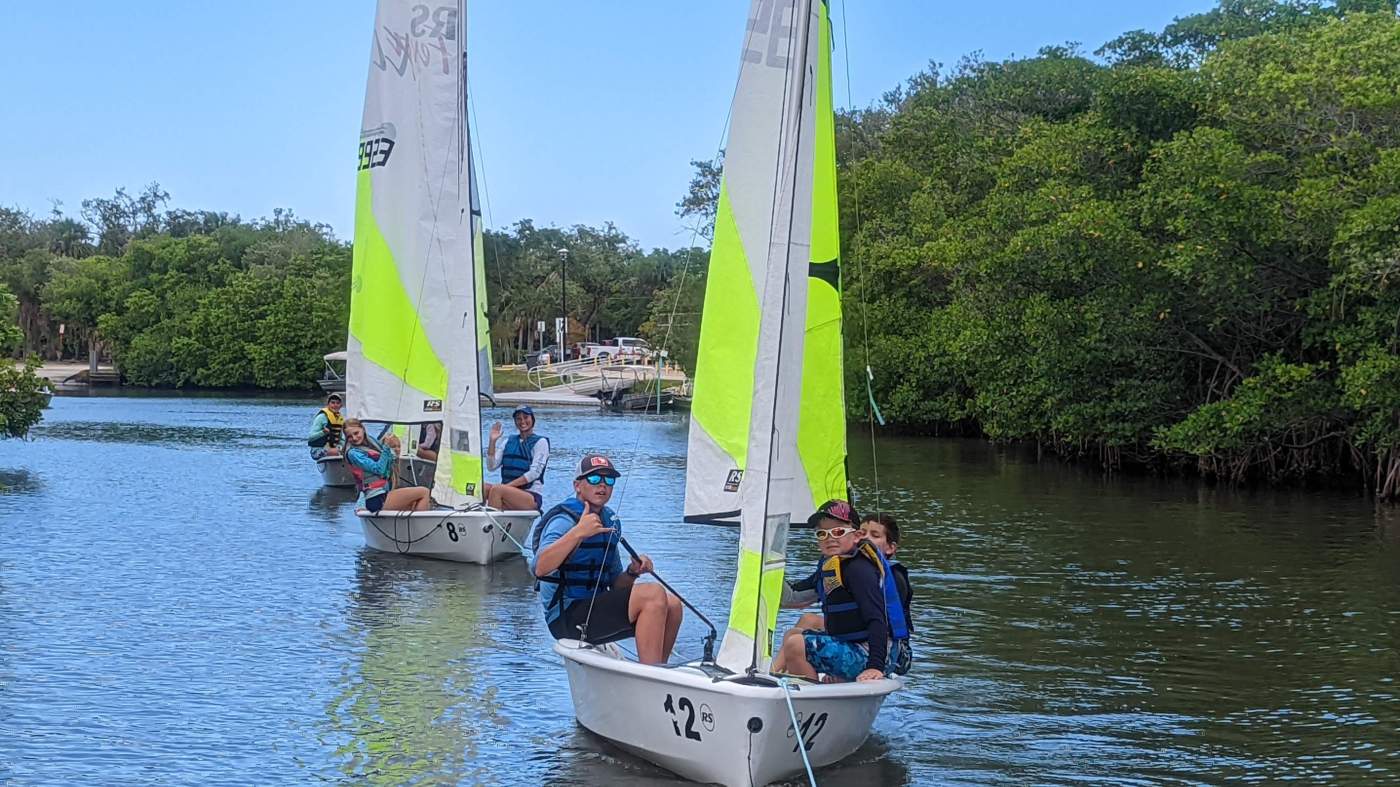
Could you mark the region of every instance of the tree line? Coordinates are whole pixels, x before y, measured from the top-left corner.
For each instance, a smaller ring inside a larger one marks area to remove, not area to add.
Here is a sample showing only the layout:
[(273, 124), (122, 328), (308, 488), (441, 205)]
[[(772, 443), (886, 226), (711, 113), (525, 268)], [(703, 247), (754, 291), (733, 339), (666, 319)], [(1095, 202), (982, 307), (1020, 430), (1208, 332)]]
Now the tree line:
[[(838, 118), (847, 316), (851, 339), (867, 327), (875, 396), (887, 417), (907, 429), (1024, 442), (1114, 468), (1188, 469), (1217, 479), (1350, 483), (1390, 499), (1400, 493), (1400, 66), (1400, 27), (1392, 1), (1224, 0), (1208, 13), (1181, 18), (1160, 32), (1129, 31), (1087, 57), (1074, 45), (1046, 47), (1033, 57), (994, 62), (968, 57), (946, 74), (934, 65), (869, 109)], [(865, 342), (848, 346), (849, 403), (863, 409)]]
[[(1194, 472), (1219, 479), (1349, 483), (1390, 499), (1400, 493), (1400, 27), (1392, 1), (1224, 0), (1209, 12), (1180, 18), (1161, 31), (1131, 30), (1088, 55), (1073, 44), (1046, 47), (1034, 56), (990, 62), (971, 55), (947, 71), (934, 63), (869, 108), (841, 113), (837, 119), (850, 415), (866, 417), (866, 358), (874, 371), (873, 396), (897, 429), (1025, 443), (1106, 466)], [(320, 354), (342, 346), (350, 250), (322, 228), (282, 214), (249, 223), (223, 214), (165, 210), (168, 195), (153, 185), (140, 193), (84, 202), (81, 218), (0, 210), (0, 281), (11, 291), (24, 352), (76, 352), (96, 341), (111, 353), (130, 382), (152, 385), (308, 387), (320, 369)], [(540, 228), (525, 220), (485, 238), (495, 358), (511, 363), (539, 344), (534, 323), (556, 317), (562, 281), (557, 249), (567, 248), (569, 314), (595, 335), (643, 335), (692, 369), (706, 267), (703, 249), (645, 251), (615, 227)], [(722, 165), (706, 160), (677, 208), (707, 240)]]
[[(134, 195), (118, 188), (112, 197), (83, 200), (80, 217), (69, 216), (58, 206), (45, 218), (15, 208), (0, 208), (0, 352), (41, 359), (86, 358), (91, 351), (116, 361), (125, 382), (139, 386), (294, 389), (314, 388), (325, 353), (344, 348), (348, 318), (351, 245), (336, 238), (328, 226), (302, 221), (290, 212), (276, 211), (271, 218), (248, 221), (227, 213), (168, 209), (169, 194), (153, 183)], [(486, 232), (485, 263), (495, 359), (508, 364), (553, 341), (553, 319), (566, 299), (571, 319), (590, 339), (635, 334), (662, 340), (675, 315), (661, 306), (670, 285), (687, 268), (704, 268), (704, 249), (646, 251), (616, 227), (541, 228), (527, 219), (504, 231)], [(698, 327), (698, 311), (674, 319)], [(560, 249), (568, 250), (567, 271), (561, 270)], [(542, 319), (550, 326), (542, 337), (535, 328)]]

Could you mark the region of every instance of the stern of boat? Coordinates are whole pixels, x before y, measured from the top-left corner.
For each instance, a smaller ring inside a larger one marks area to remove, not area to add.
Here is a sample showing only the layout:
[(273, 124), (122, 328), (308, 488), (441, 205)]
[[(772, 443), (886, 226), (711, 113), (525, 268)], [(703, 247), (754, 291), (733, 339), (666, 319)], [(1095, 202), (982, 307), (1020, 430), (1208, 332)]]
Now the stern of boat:
[(836, 763), (856, 751), (865, 742), (884, 699), (903, 685), (898, 679), (825, 685), (796, 680), (789, 684), (798, 726), (794, 729), (783, 689), (766, 677), (753, 681), (719, 678), (713, 668), (699, 665), (655, 666), (639, 665), (606, 648), (594, 648), (570, 639), (555, 643), (555, 651), (564, 659), (578, 721), (582, 726), (634, 754), (691, 780), (729, 785), (763, 785), (804, 771), (799, 746), (805, 746), (814, 768)]
[(410, 512), (396, 511), (381, 511), (377, 515), (361, 508), (358, 512), (367, 546), (379, 551), (468, 563), (486, 564), (522, 554), (516, 542), (524, 541), (533, 522), (540, 513), (536, 511), (471, 511), (437, 510)]

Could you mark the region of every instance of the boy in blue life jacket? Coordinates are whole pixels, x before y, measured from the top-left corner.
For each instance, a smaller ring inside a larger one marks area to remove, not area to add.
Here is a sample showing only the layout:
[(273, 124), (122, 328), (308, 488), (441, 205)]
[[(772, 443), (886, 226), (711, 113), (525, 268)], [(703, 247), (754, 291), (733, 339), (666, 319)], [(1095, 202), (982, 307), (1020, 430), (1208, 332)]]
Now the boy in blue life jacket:
[(644, 554), (633, 559), (624, 571), (621, 559), (621, 523), (607, 505), (619, 474), (610, 459), (597, 453), (584, 456), (574, 482), (575, 495), (542, 514), (531, 533), (532, 568), (550, 632), (556, 639), (574, 638), (596, 645), (635, 637), (638, 660), (644, 664), (663, 664), (670, 657), (682, 619), (681, 601), (657, 583), (636, 583), (637, 578), (653, 569), (652, 560)]
[(536, 421), (534, 411), (530, 406), (522, 405), (515, 408), (512, 419), (519, 433), (501, 442), (502, 426), (498, 421), (491, 426), (485, 460), (488, 470), (501, 469), (501, 484), (484, 484), (484, 502), (499, 510), (542, 510), (543, 483), (550, 453), (550, 440), (534, 432)]
[(893, 581), (885, 582), (892, 573), (882, 553), (864, 537), (857, 514), (846, 500), (832, 500), (824, 504), (808, 521), (815, 530), (822, 558), (816, 571), (809, 578), (790, 584), (784, 599), (785, 606), (800, 606), (813, 599), (822, 605), (822, 629), (791, 630), (785, 637), (771, 671), (782, 671), (815, 680), (821, 672), (831, 680), (878, 680), (894, 668), (889, 659), (892, 643), (900, 644), (894, 654), (899, 655), (907, 643), (908, 633), (901, 604)]
[(878, 548), (887, 560), (903, 610), (905, 623), (908, 630), (912, 635), (912, 589), (908, 576), (908, 570), (902, 563), (895, 561), (895, 555), (899, 547), (900, 533), (898, 524), (894, 517), (885, 513), (874, 515), (866, 515), (863, 520), (861, 526), (864, 537)]

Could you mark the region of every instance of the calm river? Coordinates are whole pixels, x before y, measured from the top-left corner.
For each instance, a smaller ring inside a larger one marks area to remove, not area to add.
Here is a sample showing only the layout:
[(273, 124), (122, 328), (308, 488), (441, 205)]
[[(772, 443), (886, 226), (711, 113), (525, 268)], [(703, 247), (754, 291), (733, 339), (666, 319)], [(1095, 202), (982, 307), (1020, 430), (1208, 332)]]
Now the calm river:
[[(553, 655), (524, 566), (518, 561), (482, 568), (367, 552), (347, 493), (322, 489), (301, 437), (316, 406), (305, 400), (213, 398), (57, 398), (31, 441), (0, 443), (0, 781), (9, 784), (666, 784), (668, 774), (611, 748), (576, 725), (564, 670)], [(1349, 495), (1212, 491), (1187, 482), (1108, 478), (1059, 465), (1026, 463), (971, 441), (886, 439), (878, 446), (883, 505), (906, 523), (903, 557), (914, 578), (917, 659), (908, 688), (885, 705), (869, 743), (848, 762), (817, 774), (822, 785), (1318, 782), (1400, 783), (1400, 515)], [(563, 410), (540, 412), (539, 430), (554, 439), (551, 498), (567, 490), (567, 466), (587, 450), (610, 450), (627, 474), (615, 500), (633, 543), (654, 556), (659, 572), (701, 607), (723, 618), (734, 551), (733, 531), (680, 524), (686, 426), (684, 416), (619, 417)], [(852, 433), (852, 470), (867, 503), (875, 492), (867, 437)], [(797, 533), (793, 562), (805, 567), (815, 554), (807, 534)], [(700, 629), (688, 621), (678, 651), (698, 656)]]

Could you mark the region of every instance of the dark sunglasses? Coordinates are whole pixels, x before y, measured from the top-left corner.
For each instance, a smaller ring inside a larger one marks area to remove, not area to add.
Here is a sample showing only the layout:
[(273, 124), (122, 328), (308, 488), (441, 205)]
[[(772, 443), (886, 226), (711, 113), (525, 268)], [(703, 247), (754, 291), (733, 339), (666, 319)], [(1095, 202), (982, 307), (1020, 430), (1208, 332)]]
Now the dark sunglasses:
[(611, 487), (615, 485), (617, 478), (614, 476), (606, 476), (595, 473), (583, 477), (582, 480), (591, 485), (598, 485), (606, 483), (607, 486)]

